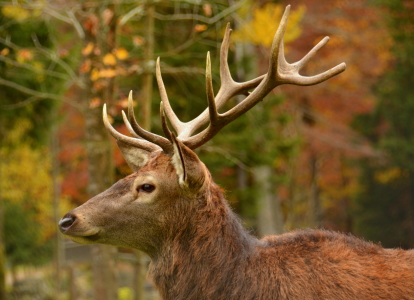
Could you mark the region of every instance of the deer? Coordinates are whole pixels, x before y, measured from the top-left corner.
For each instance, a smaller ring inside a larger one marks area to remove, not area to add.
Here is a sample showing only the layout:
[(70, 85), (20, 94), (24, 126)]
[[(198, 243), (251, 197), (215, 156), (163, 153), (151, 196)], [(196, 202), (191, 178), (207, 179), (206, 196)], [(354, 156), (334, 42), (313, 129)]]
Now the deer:
[[(210, 55), (206, 58), (206, 90), (208, 106), (200, 115), (188, 122), (181, 122), (170, 105), (161, 74), (159, 57), (156, 63), (156, 77), (161, 97), (160, 116), (164, 137), (145, 130), (137, 122), (134, 113), (132, 94), (129, 93), (127, 115), (122, 111), (123, 120), (131, 136), (124, 135), (115, 130), (108, 118), (106, 105), (102, 106), (104, 125), (115, 139), (126, 161), (134, 173), (118, 181), (110, 188), (69, 212), (59, 222), (60, 231), (74, 241), (83, 244), (98, 243), (137, 249), (146, 253), (151, 260), (148, 275), (158, 290), (162, 298), (167, 300), (240, 299), (246, 300), (293, 299), (414, 299), (414, 250), (388, 249), (350, 235), (319, 229), (296, 230), (276, 236), (269, 236), (259, 239), (250, 234), (226, 201), (223, 190), (215, 184), (210, 173), (194, 151), (212, 138), (225, 126), (252, 108), (276, 87), (283, 84), (306, 86), (320, 83), (344, 71), (346, 67), (345, 62), (317, 75), (307, 77), (299, 74), (301, 69), (330, 38), (325, 37), (306, 55), (296, 63), (290, 64), (285, 59), (283, 43), (290, 7), (287, 5), (273, 40), (267, 73), (254, 79), (240, 83), (233, 80), (229, 70), (228, 58), (231, 30), (227, 24), (220, 52), (220, 74), (221, 86), (216, 95), (213, 91)], [(243, 100), (224, 113), (218, 112), (228, 100), (237, 95), (246, 95)]]

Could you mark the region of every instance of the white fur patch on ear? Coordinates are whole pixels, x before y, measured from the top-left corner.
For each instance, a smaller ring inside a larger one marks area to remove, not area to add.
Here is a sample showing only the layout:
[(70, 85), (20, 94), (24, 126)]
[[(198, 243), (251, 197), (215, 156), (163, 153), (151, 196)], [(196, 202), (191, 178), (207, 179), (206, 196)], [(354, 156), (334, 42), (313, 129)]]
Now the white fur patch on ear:
[(179, 184), (182, 186), (187, 186), (186, 178), (186, 174), (184, 162), (182, 157), (182, 153), (178, 146), (174, 141), (173, 145), (174, 151), (173, 150), (172, 162), (178, 176), (179, 180)]
[(148, 159), (148, 155), (146, 155), (143, 153), (141, 153), (139, 152), (134, 155), (132, 155), (128, 153), (123, 153), (124, 158), (133, 171), (138, 171), (141, 167), (147, 163)]
[(143, 165), (145, 165), (149, 158), (149, 152), (146, 151), (126, 144), (118, 140), (117, 143), (118, 146), (121, 151), (124, 158), (128, 164), (134, 172), (138, 171)]

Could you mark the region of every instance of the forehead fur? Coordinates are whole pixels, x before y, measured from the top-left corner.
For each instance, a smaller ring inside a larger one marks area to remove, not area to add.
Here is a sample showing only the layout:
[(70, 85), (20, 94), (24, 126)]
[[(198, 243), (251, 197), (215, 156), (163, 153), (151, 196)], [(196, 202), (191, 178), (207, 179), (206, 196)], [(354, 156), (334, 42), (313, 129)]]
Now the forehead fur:
[(154, 171), (161, 172), (164, 174), (176, 173), (173, 165), (171, 162), (171, 156), (167, 155), (163, 153), (155, 153), (150, 156), (148, 161), (137, 173), (137, 174), (146, 172), (150, 171)]

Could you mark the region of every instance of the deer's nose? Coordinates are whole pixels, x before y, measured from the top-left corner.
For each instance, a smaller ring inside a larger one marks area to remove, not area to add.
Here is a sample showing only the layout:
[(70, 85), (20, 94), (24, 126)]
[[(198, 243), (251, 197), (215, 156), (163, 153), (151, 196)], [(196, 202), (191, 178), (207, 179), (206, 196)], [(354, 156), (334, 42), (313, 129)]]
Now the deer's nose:
[(76, 220), (77, 219), (76, 216), (73, 215), (69, 213), (68, 213), (59, 221), (58, 225), (61, 232), (64, 233), (71, 227)]

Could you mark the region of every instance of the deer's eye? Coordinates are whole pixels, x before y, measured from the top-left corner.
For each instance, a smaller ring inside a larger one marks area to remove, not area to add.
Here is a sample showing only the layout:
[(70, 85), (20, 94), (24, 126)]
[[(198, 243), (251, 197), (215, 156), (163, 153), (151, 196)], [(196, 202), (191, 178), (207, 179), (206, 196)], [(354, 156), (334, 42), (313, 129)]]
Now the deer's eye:
[(148, 193), (150, 193), (154, 191), (155, 190), (155, 186), (150, 184), (144, 184), (138, 187), (138, 191), (142, 191)]

